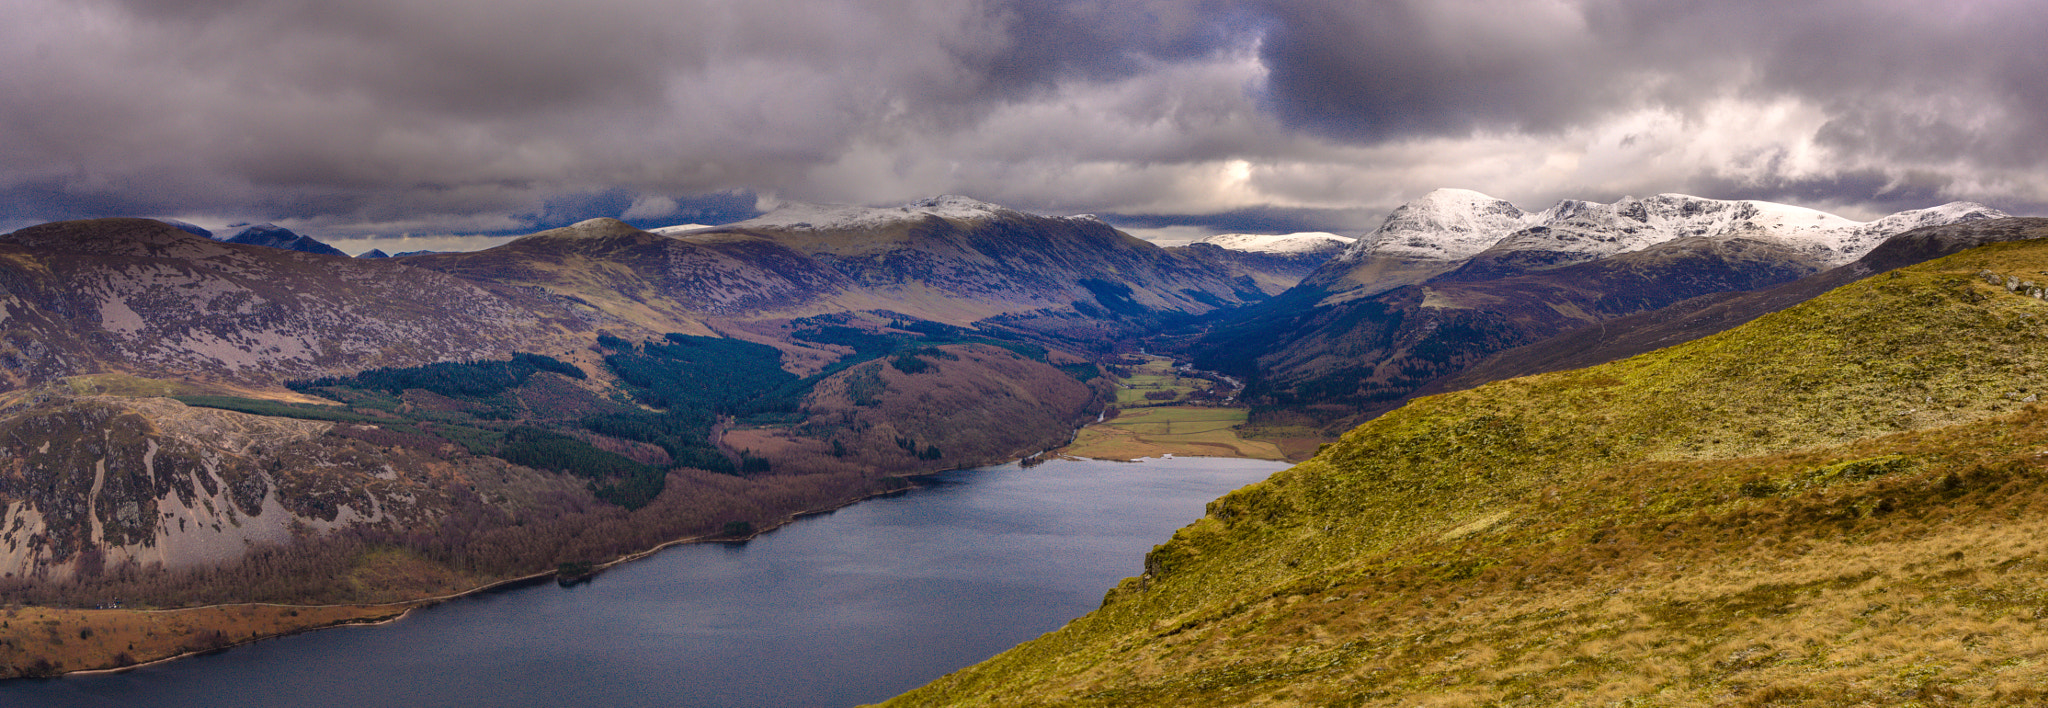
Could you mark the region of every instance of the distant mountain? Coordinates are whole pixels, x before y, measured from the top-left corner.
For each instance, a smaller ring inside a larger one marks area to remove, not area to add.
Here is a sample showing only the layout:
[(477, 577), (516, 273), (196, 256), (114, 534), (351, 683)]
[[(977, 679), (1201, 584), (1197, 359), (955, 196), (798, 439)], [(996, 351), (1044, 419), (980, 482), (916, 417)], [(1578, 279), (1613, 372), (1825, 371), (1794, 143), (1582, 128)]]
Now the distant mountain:
[(1568, 200), (1542, 212), (1526, 212), (1509, 203), (1466, 190), (1439, 190), (1394, 210), (1384, 224), (1274, 299), (1228, 317), (1193, 346), (1198, 365), (1242, 375), (1250, 381), (1246, 397), (1263, 405), (1260, 417), (1270, 422), (1303, 422), (1343, 429), (1360, 418), (1391, 409), (1412, 394), (1493, 354), (1589, 325), (1716, 293), (1756, 289), (1788, 282), (1861, 257), (1891, 235), (1919, 226), (1980, 221), (2005, 216), (1981, 205), (1957, 203), (1858, 222), (1808, 209), (1763, 202), (1714, 200), (1671, 194), (1604, 205)]
[(192, 234), (203, 237), (212, 238), (214, 234), (209, 230), (191, 223), (170, 219), (161, 219), (160, 221)]
[(1297, 233), (1281, 235), (1224, 234), (1210, 237), (1182, 246), (1166, 249), (1180, 255), (1213, 264), (1211, 268), (1221, 271), (1235, 271), (1251, 277), (1262, 291), (1277, 295), (1296, 285), (1344, 249), (1353, 239), (1326, 233)]
[(1867, 276), (1923, 262), (1990, 243), (2048, 238), (2048, 218), (2004, 218), (1919, 228), (1891, 237), (1856, 261), (1782, 285), (1754, 291), (1732, 291), (1689, 299), (1660, 309), (1607, 320), (1594, 327), (1574, 329), (1551, 338), (1498, 353), (1453, 376), (1438, 380), (1416, 392), (1417, 396), (1468, 388), (1492, 381), (1596, 365), (1636, 355), (1717, 333), (1794, 305)]
[[(2048, 241), (1999, 242), (1862, 279), (1720, 333), (1600, 366), (1524, 377), (1421, 399), (1350, 431), (1310, 460), (1210, 503), (1207, 514), (1160, 545), (1086, 617), (885, 704), (891, 706), (1084, 705), (1755, 705), (2024, 704), (2035, 700), (2048, 668), (2020, 661), (2041, 637), (2031, 618), (2048, 577), (2035, 510), (2048, 507), (2048, 408), (2039, 403), (2048, 321), (2039, 279), (2048, 269)], [(1945, 235), (1925, 230), (1894, 238), (1907, 258), (1923, 244), (1947, 249)]]
[(310, 237), (301, 235), (279, 226), (267, 223), (238, 227), (217, 239), (226, 242), (327, 255), (348, 255), (341, 251)]
[(1232, 250), (1259, 253), (1288, 254), (1310, 254), (1321, 253), (1331, 257), (1343, 251), (1358, 239), (1325, 232), (1304, 232), (1300, 233), (1272, 235), (1240, 234), (1220, 234), (1200, 239), (1194, 243), (1209, 244)]
[(1099, 340), (1109, 335), (1103, 326), (1124, 331), (1158, 318), (1206, 313), (1267, 298), (1256, 279), (1217, 263), (1184, 257), (1123, 233), (1092, 217), (1045, 217), (958, 197), (944, 197), (892, 209), (796, 205), (750, 220), (675, 236), (653, 234), (612, 219), (596, 219), (530, 236), (484, 251), (407, 258), (407, 263), (487, 283), (543, 288), (622, 320), (704, 332), (713, 322), (783, 319), (832, 313), (884, 310), (956, 326), (984, 322), (1062, 337)]
[(449, 359), (503, 358), (515, 351), (559, 351), (568, 344), (546, 322), (572, 316), (527, 293), (494, 294), (473, 283), (383, 259), (332, 259), (288, 250), (246, 247), (205, 239), (155, 220), (104, 219), (46, 224), (0, 236), (0, 285), (10, 302), (8, 318), (0, 322), (0, 383), (10, 390), (80, 374), (115, 373), (246, 386), (274, 386), (286, 380), (386, 366), (411, 366)]
[[(98, 595), (158, 605), (256, 600), (315, 604), (402, 599), (609, 558), (683, 536), (734, 534), (905, 484), (898, 476), (1006, 461), (1057, 446), (1115, 397), (1094, 361), (1163, 324), (1242, 305), (1285, 288), (1239, 262), (1158, 248), (1091, 217), (1048, 217), (947, 197), (891, 209), (792, 207), (752, 221), (667, 237), (604, 218), (535, 234), (487, 251), (346, 259), (209, 239), (161, 222), (128, 218), (57, 222), (0, 236), (0, 432), (0, 457), (18, 462), (15, 476), (0, 475), (0, 530), (0, 589), (0, 602), (73, 603)], [(402, 548), (418, 585), (365, 587), (348, 579), (367, 547)], [(272, 544), (291, 544), (295, 566), (281, 571)], [(283, 230), (250, 228), (236, 237), (253, 242)], [(14, 665), (0, 646), (0, 677), (26, 669)], [(1201, 246), (1214, 254), (1278, 258)]]
[(2008, 216), (1981, 204), (1962, 202), (1898, 213), (1870, 222), (1860, 222), (1802, 207), (1751, 200), (1715, 200), (1676, 194), (1624, 199), (1608, 205), (1567, 199), (1542, 212), (1525, 212), (1511, 203), (1468, 190), (1439, 189), (1394, 210), (1381, 227), (1351, 245), (1309, 283), (1332, 292), (1376, 293), (1457, 271), (1454, 280), (1479, 280), (1569, 265), (1634, 251), (1682, 238), (1767, 241), (1782, 245), (1825, 267), (1841, 265), (1861, 256), (1888, 236), (1918, 227)]
[(373, 249), (370, 250), (358, 255), (357, 258), (389, 258), (391, 256), (380, 249)]

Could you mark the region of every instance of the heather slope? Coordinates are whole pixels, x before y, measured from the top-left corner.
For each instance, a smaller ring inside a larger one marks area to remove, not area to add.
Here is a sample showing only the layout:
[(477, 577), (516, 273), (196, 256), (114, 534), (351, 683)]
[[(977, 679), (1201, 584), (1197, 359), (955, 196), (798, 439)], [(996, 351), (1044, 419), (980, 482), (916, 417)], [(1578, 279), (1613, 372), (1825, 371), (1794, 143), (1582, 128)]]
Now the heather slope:
[(1060, 630), (896, 700), (899, 705), (1347, 705), (1535, 703), (1685, 705), (1768, 702), (1811, 705), (1947, 701), (1992, 704), (2038, 699), (2048, 635), (2037, 626), (2048, 570), (2038, 532), (2048, 468), (2048, 411), (2033, 404), (2047, 359), (2048, 302), (2003, 284), (2048, 272), (2048, 243), (2000, 243), (1865, 279), (1726, 332), (1608, 365), (1505, 381), (1421, 400), (1357, 428), (1309, 462), (1229, 495), (1147, 557), (1144, 574), (1112, 591), (1102, 608)]
[(351, 258), (216, 242), (161, 222), (139, 219), (99, 219), (44, 224), (0, 236), (0, 379), (0, 388), (15, 389), (71, 374), (112, 373), (272, 387), (285, 380), (384, 366), (411, 366), (439, 360), (501, 358), (515, 351), (564, 351), (578, 343), (573, 330), (585, 327), (554, 305), (523, 292), (491, 292), (471, 282), (387, 260)]

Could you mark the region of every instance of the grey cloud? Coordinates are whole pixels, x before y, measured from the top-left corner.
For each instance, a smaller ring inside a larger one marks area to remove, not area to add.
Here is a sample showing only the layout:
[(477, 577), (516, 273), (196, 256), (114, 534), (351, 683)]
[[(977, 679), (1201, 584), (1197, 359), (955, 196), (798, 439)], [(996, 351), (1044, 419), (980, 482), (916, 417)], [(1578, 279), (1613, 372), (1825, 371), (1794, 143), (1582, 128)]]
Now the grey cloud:
[(1367, 143), (1417, 136), (1459, 136), (1481, 131), (1546, 132), (1589, 123), (1609, 114), (1657, 106), (1687, 113), (1727, 96), (1798, 97), (1819, 104), (1834, 118), (1821, 140), (1837, 148), (1912, 159), (1959, 155), (2014, 164), (2048, 157), (2048, 57), (2039, 38), (2048, 35), (2048, 7), (2029, 1), (1934, 3), (1887, 0), (1774, 1), (1608, 0), (1544, 3), (1475, 2), (1439, 3), (1420, 0), (1312, 1), (1257, 3), (1274, 22), (1262, 50), (1272, 72), (1266, 103), (1289, 124), (1339, 139)]
[[(1359, 230), (1372, 224), (1345, 223), (1437, 186), (1466, 186), (1509, 198), (1609, 196), (1620, 189), (1821, 198), (1872, 205), (1993, 185), (2048, 201), (2048, 178), (2024, 177), (2048, 159), (2048, 20), (2039, 0), (1886, 1), (1510, 0), (785, 0), (600, 0), (584, 3), (469, 0), (18, 0), (0, 34), (0, 190), (0, 221), (121, 214), (214, 214), (264, 222), (296, 219), (357, 235), (399, 228), (541, 228), (564, 218), (660, 212), (673, 199), (680, 217), (708, 194), (887, 203), (958, 191), (1035, 210), (1161, 214), (1159, 223), (1253, 230)], [(1744, 149), (1749, 164), (1640, 164), (1628, 156), (1726, 161), (1717, 151), (1690, 153), (1667, 125), (1639, 151), (1562, 176), (1528, 179), (1555, 155), (1584, 154), (1605, 122), (1645, 110), (1697, 122), (1729, 101), (1799, 103), (1824, 117), (1785, 139), (1831, 153), (1816, 164), (1793, 159), (1794, 147)], [(1248, 185), (1218, 187), (1225, 164), (1259, 166)]]
[(1156, 229), (1175, 227), (1198, 227), (1218, 233), (1273, 233), (1332, 232), (1341, 235), (1358, 236), (1366, 227), (1360, 225), (1374, 222), (1384, 217), (1384, 210), (1262, 207), (1230, 210), (1211, 214), (1176, 215), (1170, 214), (1100, 214), (1104, 220), (1121, 228)]
[(1846, 215), (1872, 217), (1894, 212), (1928, 207), (1954, 200), (1946, 195), (1954, 179), (1944, 174), (1922, 171), (1896, 175), (1874, 169), (1860, 169), (1807, 178), (1772, 177), (1761, 181), (1749, 178), (1735, 178), (1711, 172), (1694, 176), (1681, 190), (1713, 195), (1726, 199), (1753, 199), (1803, 205), (1825, 209), (1831, 206), (1848, 206), (1867, 213)]
[(1374, 0), (1359, 2), (1311, 1), (1257, 3), (1272, 21), (1261, 50), (1271, 72), (1266, 99), (1272, 111), (1295, 125), (1343, 140), (1373, 142), (1416, 135), (1459, 135), (1481, 129), (1554, 130), (1612, 107), (1618, 98), (1614, 73), (1598, 65), (1599, 40), (1579, 24), (1582, 19), (1568, 3), (1438, 3), (1421, 0)]
[[(621, 188), (678, 195), (736, 189), (802, 191), (809, 171), (840, 158), (853, 144), (895, 132), (970, 131), (990, 110), (1054, 90), (1064, 81), (1113, 79), (1214, 52), (1238, 30), (1211, 22), (1203, 4), (1151, 1), (953, 0), (727, 2), (713, 0), (606, 0), (592, 3), (237, 0), (32, 0), (13, 31), (0, 29), (0, 60), (29, 70), (0, 77), (0, 91), (36, 99), (0, 113), (0, 188), (43, 183), (42, 192), (109, 192), (109, 199), (146, 205), (160, 200), (112, 198), (135, 181), (162, 187), (163, 203), (297, 209), (296, 215), (368, 222), (397, 218), (400, 212), (540, 211), (553, 195)], [(100, 201), (40, 199), (45, 215), (66, 217)]]

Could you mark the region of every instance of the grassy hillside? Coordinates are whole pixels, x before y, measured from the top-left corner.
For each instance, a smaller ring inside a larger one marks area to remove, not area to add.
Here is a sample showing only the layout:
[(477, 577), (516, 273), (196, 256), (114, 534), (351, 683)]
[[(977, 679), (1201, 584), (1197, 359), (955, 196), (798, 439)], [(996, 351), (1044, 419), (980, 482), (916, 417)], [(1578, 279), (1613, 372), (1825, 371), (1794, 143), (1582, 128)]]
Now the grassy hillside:
[(895, 705), (1691, 705), (2006, 704), (2039, 700), (2048, 679), (2048, 634), (2036, 625), (2048, 611), (2048, 521), (2048, 410), (2035, 403), (2048, 357), (2048, 302), (1987, 284), (1980, 270), (2023, 278), (2048, 274), (2048, 243), (1997, 244), (1850, 284), (1800, 306), (1699, 341), (1599, 367), (1530, 377), (1424, 399), (1354, 430), (1313, 460), (1214, 502), (1208, 515), (1147, 556), (1144, 576), (1124, 581), (1097, 611), (1056, 632), (898, 699)]

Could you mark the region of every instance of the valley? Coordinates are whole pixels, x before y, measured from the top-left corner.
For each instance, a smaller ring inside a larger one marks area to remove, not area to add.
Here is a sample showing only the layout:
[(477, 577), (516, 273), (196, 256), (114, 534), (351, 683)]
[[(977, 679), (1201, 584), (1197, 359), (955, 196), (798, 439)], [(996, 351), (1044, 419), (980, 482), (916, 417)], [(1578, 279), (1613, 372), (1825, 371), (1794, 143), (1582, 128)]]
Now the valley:
[[(380, 618), (518, 578), (583, 582), (618, 560), (678, 542), (747, 540), (807, 515), (915, 487), (922, 475), (1019, 461), (1215, 457), (1302, 463), (1212, 505), (1087, 618), (905, 698), (906, 704), (1013, 702), (1021, 691), (1103, 704), (1220, 703), (1349, 700), (1356, 680), (1438, 681), (1567, 697), (1593, 670), (1552, 654), (1606, 638), (1526, 619), (1612, 609), (1570, 592), (1678, 563), (1677, 582), (1749, 552), (1747, 590), (1813, 581), (1775, 550), (1864, 543), (1825, 530), (1956, 499), (1864, 490), (1855, 502), (1812, 501), (1875, 485), (1969, 480), (1962, 449), (2014, 452), (2031, 441), (1984, 442), (1981, 421), (2025, 415), (2029, 274), (2048, 271), (2026, 244), (2048, 226), (1962, 203), (1859, 223), (1784, 206), (1668, 195), (1607, 205), (1567, 202), (1538, 214), (1456, 189), (1418, 199), (1364, 239), (1234, 240), (1160, 249), (1089, 217), (1043, 217), (950, 196), (889, 209), (799, 207), (739, 223), (659, 235), (600, 218), (482, 251), (363, 259), (220, 241), (143, 219), (49, 224), (0, 237), (8, 290), (0, 394), (0, 599), (48, 630), (9, 635), (0, 671), (37, 677), (139, 664), (204, 648)], [(1491, 646), (1488, 663), (1421, 664), (1360, 649), (1422, 636), (1373, 634), (1388, 623), (1439, 633), (1438, 595), (1490, 628), (1435, 641), (1447, 657)], [(1771, 548), (1727, 547), (1702, 540), (1761, 513), (1787, 526)], [(1653, 612), (1622, 633), (1662, 647), (1684, 642)], [(1284, 683), (1235, 673), (1280, 646), (1309, 663), (1269, 664)], [(1722, 596), (1681, 583), (1642, 601), (1684, 607)], [(1613, 534), (1638, 539), (1627, 553), (1578, 554)], [(1666, 671), (1706, 690), (1725, 689), (1680, 661)], [(1544, 653), (1501, 652), (1498, 640), (1527, 634)], [(1086, 659), (1080, 673), (1049, 670), (1045, 653)], [(1789, 351), (1850, 358), (1830, 365), (1770, 358)], [(1290, 614), (1308, 596), (1337, 614)], [(1528, 592), (1553, 567), (1559, 594)]]
[(2048, 1), (1719, 3), (1686, 0), (1110, 2), (1084, 0), (653, 2), (7, 0), (0, 108), (0, 708), (190, 707), (1139, 708), (1767, 708), (2048, 706), (2048, 101)]
[(1653, 702), (1686, 705), (1736, 701), (1793, 705), (1887, 704), (1902, 701), (2008, 704), (2037, 700), (2040, 549), (2035, 539), (2044, 410), (2034, 401), (2042, 359), (2040, 301), (2002, 276), (2048, 270), (2048, 244), (1998, 243), (1867, 278), (1713, 336), (1605, 365), (1503, 381), (1423, 399), (1359, 427), (1310, 461), (1229, 495), (1147, 557), (1146, 574), (1125, 580), (1094, 614), (988, 662), (895, 700), (892, 705), (1112, 705), (1401, 704), (1423, 698), (1456, 704)]

